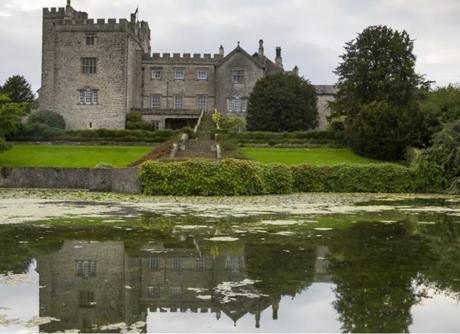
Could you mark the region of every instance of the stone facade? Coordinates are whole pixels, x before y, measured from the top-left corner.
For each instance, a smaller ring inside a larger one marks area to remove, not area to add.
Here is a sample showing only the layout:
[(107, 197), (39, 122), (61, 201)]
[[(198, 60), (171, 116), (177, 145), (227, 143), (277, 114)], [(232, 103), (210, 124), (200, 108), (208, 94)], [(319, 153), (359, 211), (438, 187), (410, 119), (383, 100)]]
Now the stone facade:
[[(40, 109), (58, 112), (63, 115), (68, 129), (108, 128), (121, 129), (125, 127), (127, 112), (140, 111), (146, 121), (155, 123), (158, 128), (179, 128), (185, 126), (193, 126), (202, 110), (210, 112), (216, 110), (222, 113), (245, 117), (248, 98), (257, 80), (268, 75), (284, 72), (280, 47), (276, 49), (276, 60), (272, 61), (264, 55), (263, 40), (259, 41), (258, 51), (251, 56), (239, 45), (226, 56), (222, 45), (217, 54), (151, 54), (150, 41), (150, 30), (147, 22), (138, 22), (136, 13), (131, 14), (130, 20), (117, 19), (88, 19), (88, 13), (73, 10), (68, 0), (65, 8), (43, 8), (43, 28), (42, 85), (39, 92)], [(321, 129), (326, 126), (327, 102), (335, 98), (332, 86), (317, 86)], [(298, 73), (297, 66), (291, 73)]]

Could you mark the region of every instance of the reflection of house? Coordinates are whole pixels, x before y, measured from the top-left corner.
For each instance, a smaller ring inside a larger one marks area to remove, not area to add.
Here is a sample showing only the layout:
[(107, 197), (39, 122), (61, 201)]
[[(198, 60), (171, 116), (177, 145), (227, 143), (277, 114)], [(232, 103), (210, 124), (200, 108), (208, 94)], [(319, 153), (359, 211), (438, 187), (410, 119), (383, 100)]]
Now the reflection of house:
[(245, 291), (258, 296), (256, 299), (239, 296), (229, 301), (223, 302), (223, 295), (214, 290), (221, 282), (240, 282), (247, 278), (244, 247), (222, 251), (217, 255), (211, 255), (209, 251), (202, 251), (198, 246), (185, 248), (167, 248), (162, 242), (147, 245), (134, 256), (128, 255), (122, 242), (113, 241), (96, 243), (92, 242), (65, 241), (61, 249), (53, 254), (38, 257), (38, 271), (40, 275), (40, 316), (51, 316), (61, 320), (40, 327), (42, 331), (55, 331), (77, 328), (87, 332), (98, 328), (103, 325), (124, 322), (130, 324), (140, 320), (145, 321), (148, 309), (153, 312), (214, 312), (219, 319), (223, 312), (235, 322), (246, 314), (254, 314), (257, 328), (261, 312), (273, 304), (273, 318), (277, 317), (279, 298), (260, 295), (253, 285), (245, 286)]
[(58, 252), (38, 258), (38, 270), (40, 277), (40, 316), (51, 315), (61, 320), (44, 326), (45, 331), (55, 331), (65, 328), (69, 329), (78, 328), (90, 330), (93, 325), (118, 322), (125, 318), (124, 311), (126, 303), (126, 294), (123, 288), (125, 284), (125, 252), (123, 242), (115, 242), (92, 243), (73, 241), (65, 241), (62, 247)]

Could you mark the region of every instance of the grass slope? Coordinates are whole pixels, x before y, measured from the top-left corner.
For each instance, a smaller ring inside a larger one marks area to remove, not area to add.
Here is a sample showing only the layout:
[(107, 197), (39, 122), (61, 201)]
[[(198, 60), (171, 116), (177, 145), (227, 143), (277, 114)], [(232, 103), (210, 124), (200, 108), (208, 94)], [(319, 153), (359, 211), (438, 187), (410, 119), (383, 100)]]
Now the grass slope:
[(125, 146), (87, 146), (65, 145), (14, 145), (10, 150), (0, 153), (0, 167), (77, 167), (81, 168), (85, 167), (92, 168), (101, 163), (105, 163), (110, 164), (116, 167), (125, 167), (135, 160), (148, 153), (153, 149), (153, 147)]
[(328, 165), (349, 164), (358, 164), (381, 163), (383, 161), (374, 160), (359, 156), (354, 153), (349, 149), (345, 148), (313, 148), (309, 149), (299, 148), (262, 148), (246, 147), (241, 149), (244, 154), (249, 158), (264, 163), (283, 163), (288, 165), (307, 164), (324, 166)]

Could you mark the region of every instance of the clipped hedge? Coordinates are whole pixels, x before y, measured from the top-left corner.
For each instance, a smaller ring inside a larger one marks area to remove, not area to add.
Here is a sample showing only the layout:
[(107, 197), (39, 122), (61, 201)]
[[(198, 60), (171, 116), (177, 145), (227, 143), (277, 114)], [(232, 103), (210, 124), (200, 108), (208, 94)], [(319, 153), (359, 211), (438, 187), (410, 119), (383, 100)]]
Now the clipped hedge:
[(393, 164), (351, 165), (328, 166), (324, 167), (304, 165), (291, 167), (281, 164), (264, 164), (252, 161), (227, 159), (218, 161), (204, 160), (192, 160), (176, 162), (167, 162), (149, 161), (143, 164), (141, 170), (141, 177), (144, 193), (150, 195), (167, 195), (186, 196), (190, 195), (215, 196), (280, 194), (296, 192), (375, 192), (396, 193), (419, 192), (437, 192), (441, 191), (442, 171), (434, 165), (426, 165), (416, 169)]
[(163, 142), (172, 138), (176, 135), (176, 131), (168, 129), (155, 131), (137, 130), (114, 130), (108, 129), (86, 130), (75, 130), (67, 131), (60, 129), (47, 126), (43, 124), (28, 124), (23, 126), (18, 132), (8, 138), (11, 141), (58, 141), (81, 142)]
[(302, 192), (361, 192), (384, 193), (406, 193), (429, 192), (437, 192), (441, 191), (442, 172), (439, 168), (433, 165), (425, 166), (422, 168), (408, 168), (404, 166), (392, 164), (371, 164), (369, 165), (353, 165), (319, 166), (302, 165), (292, 167), (295, 191)]

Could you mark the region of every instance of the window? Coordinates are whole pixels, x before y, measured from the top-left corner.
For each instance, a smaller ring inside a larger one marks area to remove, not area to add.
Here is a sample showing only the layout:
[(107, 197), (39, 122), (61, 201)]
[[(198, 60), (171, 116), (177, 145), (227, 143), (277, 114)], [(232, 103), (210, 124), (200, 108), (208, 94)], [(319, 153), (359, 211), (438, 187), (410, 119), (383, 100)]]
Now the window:
[(174, 97), (174, 103), (175, 109), (182, 109), (183, 107), (183, 97), (182, 95), (178, 95)]
[(160, 296), (160, 290), (159, 286), (154, 286), (156, 287), (150, 286), (147, 289), (148, 297), (153, 298), (159, 298)]
[(158, 270), (159, 266), (159, 261), (158, 257), (152, 257), (152, 256), (148, 258), (148, 267), (150, 271), (154, 271)]
[(182, 259), (178, 257), (174, 257), (173, 259), (172, 257), (172, 270), (175, 271), (181, 271), (182, 263)]
[(184, 80), (185, 76), (185, 69), (183, 68), (176, 68), (175, 71), (175, 79), (178, 80)]
[(244, 260), (242, 257), (238, 256), (226, 256), (225, 263), (225, 270), (237, 272), (244, 268)]
[(79, 276), (86, 278), (93, 276), (96, 276), (96, 261), (86, 260), (77, 260), (75, 261), (76, 269), (76, 275)]
[(162, 72), (160, 68), (153, 68), (151, 72), (151, 78), (154, 80), (161, 80), (162, 74)]
[(94, 291), (80, 291), (79, 294), (79, 307), (84, 308), (88, 308), (95, 307), (96, 305), (95, 299), (95, 295)]
[(233, 83), (242, 83), (244, 79), (244, 70), (232, 70), (232, 75)]
[(171, 299), (180, 299), (182, 296), (182, 288), (180, 287), (170, 287), (170, 295)]
[(208, 74), (207, 70), (198, 70), (197, 73), (197, 80), (207, 80), (208, 78)]
[(151, 108), (156, 109), (160, 109), (161, 107), (161, 96), (157, 95), (151, 97)]
[(229, 112), (240, 113), (244, 113), (248, 110), (247, 109), (248, 100), (237, 96), (227, 100), (227, 111)]
[(78, 91), (80, 92), (79, 97), (79, 104), (86, 105), (93, 105), (98, 103), (98, 94), (97, 90), (89, 88), (87, 88), (83, 90)]
[(203, 95), (199, 95), (198, 97), (197, 95), (197, 109), (201, 111), (203, 110), (206, 111), (207, 109), (207, 96)]
[(97, 58), (92, 57), (88, 58), (89, 57), (85, 58), (81, 58), (82, 68), (82, 73), (87, 74), (95, 74), (96, 72), (96, 66)]
[(195, 261), (195, 267), (196, 271), (201, 272), (203, 272), (205, 267), (205, 261), (204, 257), (197, 257)]
[(95, 34), (91, 33), (87, 34), (86, 35), (86, 45), (91, 46), (91, 45), (95, 45), (96, 41), (96, 37)]

